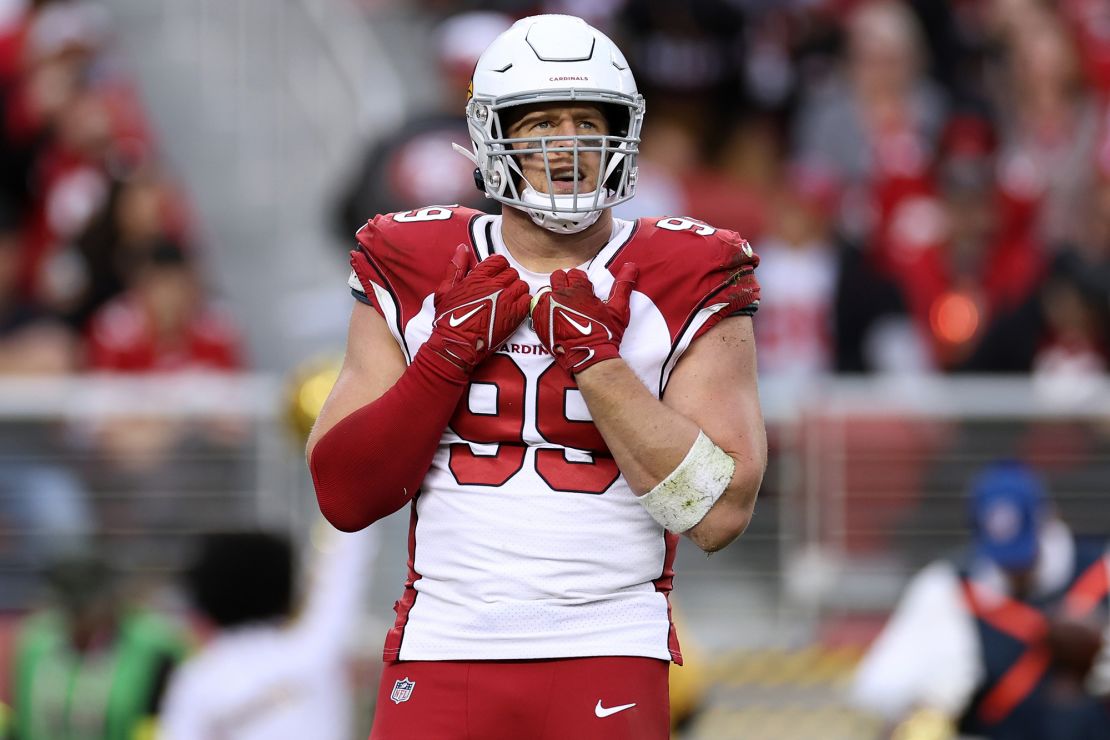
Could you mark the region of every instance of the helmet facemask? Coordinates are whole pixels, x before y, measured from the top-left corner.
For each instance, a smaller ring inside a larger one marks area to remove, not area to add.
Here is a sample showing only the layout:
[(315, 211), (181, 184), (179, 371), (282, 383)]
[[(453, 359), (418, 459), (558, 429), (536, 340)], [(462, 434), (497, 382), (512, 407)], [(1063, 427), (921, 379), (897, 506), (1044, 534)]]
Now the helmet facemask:
[[(556, 233), (576, 233), (592, 225), (604, 210), (632, 198), (636, 188), (639, 135), (644, 112), (643, 96), (592, 90), (545, 90), (490, 99), (474, 98), (467, 105), (467, 118), (474, 149), (473, 159), (477, 165), (484, 189), (490, 198), (527, 212), (535, 223)], [(611, 133), (508, 138), (504, 122), (507, 109), (535, 103), (592, 103), (601, 107), (610, 123)], [(583, 178), (575, 176), (571, 192), (558, 194), (551, 159), (553, 154), (560, 156), (558, 168), (566, 168), (569, 160), (572, 173), (582, 173), (582, 166), (587, 156), (598, 156), (597, 186), (588, 192), (582, 189)], [(546, 177), (546, 192), (539, 192), (528, 183), (520, 163), (520, 157), (541, 156)]]

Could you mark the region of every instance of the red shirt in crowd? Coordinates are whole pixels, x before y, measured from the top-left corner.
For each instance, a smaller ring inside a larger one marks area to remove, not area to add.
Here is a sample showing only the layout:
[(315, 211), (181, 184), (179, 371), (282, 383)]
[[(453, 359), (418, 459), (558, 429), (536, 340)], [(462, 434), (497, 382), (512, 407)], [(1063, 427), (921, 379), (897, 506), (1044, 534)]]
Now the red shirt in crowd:
[(87, 345), (87, 359), (90, 369), (123, 372), (145, 372), (199, 370), (233, 371), (242, 368), (242, 351), (240, 339), (230, 321), (211, 309), (199, 309), (174, 336), (159, 338), (153, 328), (152, 323), (137, 300), (124, 295), (105, 305), (92, 319)]

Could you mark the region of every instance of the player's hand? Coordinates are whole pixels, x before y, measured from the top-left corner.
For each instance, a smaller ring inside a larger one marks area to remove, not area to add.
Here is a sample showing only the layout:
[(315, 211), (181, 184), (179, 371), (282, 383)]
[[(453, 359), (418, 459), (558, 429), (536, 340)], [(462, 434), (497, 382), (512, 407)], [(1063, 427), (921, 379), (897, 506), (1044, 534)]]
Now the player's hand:
[(1066, 676), (1081, 684), (1085, 682), (1094, 665), (1102, 645), (1102, 635), (1100, 630), (1093, 625), (1079, 620), (1060, 617), (1049, 620), (1048, 628), (1045, 637), (1045, 643), (1051, 655), (1054, 667)]
[(621, 340), (630, 318), (629, 298), (638, 278), (638, 268), (633, 263), (627, 263), (619, 270), (607, 301), (602, 301), (595, 295), (593, 286), (584, 272), (578, 269), (552, 272), (549, 288), (540, 289), (532, 303), (531, 320), (540, 341), (552, 355), (555, 361), (571, 374), (576, 374), (601, 361), (618, 357)]
[(476, 265), (472, 250), (460, 243), (454, 254), (444, 279), (435, 292), (434, 304), (436, 316), (431, 335), (426, 344), (429, 349), (468, 374), (481, 362), (498, 348), (517, 328), (528, 314), (529, 288), (502, 255), (494, 255)]

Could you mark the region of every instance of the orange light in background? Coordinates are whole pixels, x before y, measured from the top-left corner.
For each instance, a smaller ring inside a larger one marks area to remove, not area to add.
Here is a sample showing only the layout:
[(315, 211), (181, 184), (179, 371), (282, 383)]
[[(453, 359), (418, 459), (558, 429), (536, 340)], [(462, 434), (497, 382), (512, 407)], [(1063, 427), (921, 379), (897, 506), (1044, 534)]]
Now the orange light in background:
[(967, 342), (977, 333), (981, 318), (979, 309), (975, 301), (966, 293), (955, 291), (948, 291), (937, 298), (933, 303), (930, 310), (930, 327), (933, 335), (946, 344), (957, 345)]

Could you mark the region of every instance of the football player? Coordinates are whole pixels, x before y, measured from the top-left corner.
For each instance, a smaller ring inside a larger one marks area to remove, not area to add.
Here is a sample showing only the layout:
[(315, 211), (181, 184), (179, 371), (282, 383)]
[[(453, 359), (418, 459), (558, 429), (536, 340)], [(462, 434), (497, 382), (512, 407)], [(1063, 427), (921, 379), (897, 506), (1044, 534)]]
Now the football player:
[(409, 504), (409, 573), (387, 641), (372, 738), (636, 738), (668, 738), (668, 661), (682, 662), (668, 603), (677, 538), (683, 533), (708, 553), (721, 549), (742, 533), (750, 519), (766, 462), (766, 437), (757, 394), (752, 316), (758, 305), (757, 256), (740, 236), (685, 217), (616, 220), (609, 209), (634, 196), (643, 102), (623, 54), (608, 38), (576, 17), (548, 15), (524, 18), (495, 40), (477, 63), (466, 111), (476, 175), (486, 195), (504, 205), (500, 217), (442, 204), (373, 218), (358, 233), (350, 284), (356, 298), (343, 368), (308, 442), (308, 458), (321, 510), (341, 530), (359, 530)]

